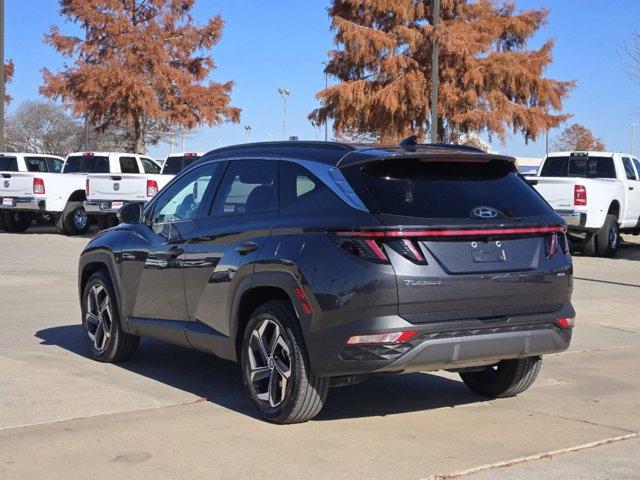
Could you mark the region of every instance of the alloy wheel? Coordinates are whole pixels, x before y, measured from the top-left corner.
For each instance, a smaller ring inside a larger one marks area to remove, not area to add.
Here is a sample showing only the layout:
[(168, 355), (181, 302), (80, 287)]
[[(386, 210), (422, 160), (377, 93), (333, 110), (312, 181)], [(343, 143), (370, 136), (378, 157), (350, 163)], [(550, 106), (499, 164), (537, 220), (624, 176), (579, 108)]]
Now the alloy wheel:
[(96, 351), (99, 353), (103, 352), (106, 348), (111, 335), (111, 331), (113, 319), (109, 295), (106, 289), (103, 285), (97, 284), (91, 288), (87, 297), (85, 322), (86, 320), (86, 332)]
[(77, 208), (73, 214), (73, 221), (75, 226), (78, 230), (82, 230), (87, 226), (88, 218), (86, 212), (83, 208)]
[(290, 354), (291, 348), (279, 324), (271, 319), (265, 319), (254, 328), (248, 344), (249, 383), (257, 399), (272, 408), (278, 407), (285, 399), (289, 387), (292, 368), (292, 363)]

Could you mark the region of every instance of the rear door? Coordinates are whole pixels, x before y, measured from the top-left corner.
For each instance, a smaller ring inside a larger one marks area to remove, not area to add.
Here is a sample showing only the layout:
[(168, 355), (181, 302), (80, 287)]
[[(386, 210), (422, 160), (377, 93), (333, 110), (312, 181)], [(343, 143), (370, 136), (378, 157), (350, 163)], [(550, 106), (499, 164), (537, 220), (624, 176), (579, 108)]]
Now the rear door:
[(228, 315), (233, 287), (244, 277), (253, 272), (253, 265), (261, 248), (268, 240), (271, 228), (277, 217), (278, 198), (277, 185), (277, 174), (278, 162), (274, 160), (238, 160), (230, 163), (220, 183), (210, 213), (198, 220), (188, 246), (185, 272), (185, 286), (187, 303), (190, 319), (208, 326), (225, 335), (230, 335)]
[[(473, 317), (556, 310), (565, 298), (569, 283), (565, 274), (558, 276), (552, 270), (566, 263), (556, 258), (547, 259), (553, 241), (558, 255), (563, 255), (558, 246), (564, 234), (560, 233), (562, 221), (539, 195), (520, 177), (512, 164), (505, 161), (475, 162), (452, 161), (444, 162), (415, 159), (394, 159), (366, 164), (359, 172), (368, 195), (366, 203), (387, 228), (387, 234), (379, 242), (397, 274), (400, 314), (420, 314), (431, 319), (465, 318), (465, 311)], [(349, 181), (355, 172), (349, 172)]]

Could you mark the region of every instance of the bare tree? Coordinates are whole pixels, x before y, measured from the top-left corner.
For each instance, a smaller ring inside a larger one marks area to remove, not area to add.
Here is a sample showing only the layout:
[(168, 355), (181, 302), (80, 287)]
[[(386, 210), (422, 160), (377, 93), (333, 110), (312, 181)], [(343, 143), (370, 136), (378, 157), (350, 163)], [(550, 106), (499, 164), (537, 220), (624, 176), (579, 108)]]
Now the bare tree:
[(552, 142), (551, 146), (552, 150), (559, 151), (602, 151), (606, 150), (606, 146), (602, 140), (594, 135), (589, 129), (582, 125), (578, 124), (572, 124), (564, 129), (559, 136)]

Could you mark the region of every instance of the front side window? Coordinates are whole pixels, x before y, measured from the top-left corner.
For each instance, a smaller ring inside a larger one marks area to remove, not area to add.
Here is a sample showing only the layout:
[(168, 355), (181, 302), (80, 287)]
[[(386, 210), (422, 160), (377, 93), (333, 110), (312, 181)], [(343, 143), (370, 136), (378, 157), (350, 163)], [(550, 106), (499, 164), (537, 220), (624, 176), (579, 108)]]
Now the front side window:
[(635, 166), (638, 177), (639, 180), (640, 178), (640, 161), (634, 158), (633, 161), (633, 162)]
[(160, 168), (156, 163), (151, 160), (150, 159), (141, 157), (140, 159), (144, 170), (144, 173), (151, 174), (159, 174), (160, 172)]
[(241, 160), (232, 162), (224, 176), (220, 186), (211, 212), (212, 216), (224, 216), (244, 214), (252, 214), (276, 209), (278, 204), (277, 180), (277, 161), (255, 160)]
[(28, 172), (47, 172), (48, 170), (47, 164), (45, 158), (35, 157), (25, 157), (25, 161), (27, 168)]
[(220, 163), (210, 163), (194, 170), (172, 184), (158, 197), (153, 208), (152, 223), (155, 232), (161, 234), (165, 230), (164, 226), (171, 223), (182, 222), (195, 219), (198, 214), (200, 206), (205, 198), (205, 194), (212, 179), (220, 167)]
[(629, 180), (637, 180), (636, 176), (631, 159), (627, 157), (623, 157), (622, 159), (626, 177)]
[(120, 165), (121, 173), (126, 174), (136, 174), (140, 173), (140, 171), (135, 157), (120, 157), (119, 161)]

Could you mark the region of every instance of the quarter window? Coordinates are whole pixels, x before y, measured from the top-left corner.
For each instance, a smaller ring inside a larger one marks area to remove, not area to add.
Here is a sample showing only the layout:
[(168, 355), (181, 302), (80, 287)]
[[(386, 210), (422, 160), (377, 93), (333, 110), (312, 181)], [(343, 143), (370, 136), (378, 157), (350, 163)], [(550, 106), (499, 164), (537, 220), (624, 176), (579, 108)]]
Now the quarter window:
[(212, 209), (212, 216), (225, 216), (243, 214), (251, 214), (271, 210), (277, 207), (277, 187), (276, 182), (278, 161), (248, 160), (232, 161), (222, 181)]
[(637, 179), (634, 170), (631, 159), (623, 156), (622, 160), (627, 180), (635, 180)]
[(638, 177), (640, 180), (640, 161), (634, 158), (633, 161), (633, 162), (635, 166)]
[(160, 167), (154, 162), (147, 158), (140, 157), (142, 158), (140, 158), (144, 172), (144, 173), (153, 174), (159, 174), (160, 172)]
[(280, 198), (281, 205), (288, 205), (309, 196), (327, 187), (312, 174), (304, 167), (293, 162), (281, 161), (279, 180)]

